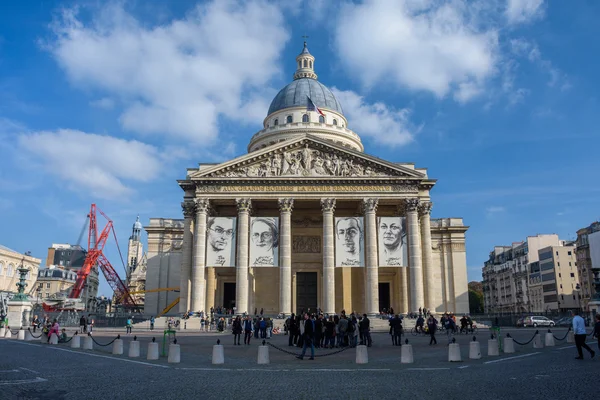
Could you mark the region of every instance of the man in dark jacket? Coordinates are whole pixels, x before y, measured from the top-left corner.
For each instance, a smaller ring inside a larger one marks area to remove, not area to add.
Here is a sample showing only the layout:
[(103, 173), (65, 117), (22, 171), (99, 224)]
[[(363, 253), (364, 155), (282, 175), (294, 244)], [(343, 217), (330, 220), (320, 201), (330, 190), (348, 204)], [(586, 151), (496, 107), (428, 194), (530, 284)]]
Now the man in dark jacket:
[(594, 333), (593, 335), (597, 338), (598, 342), (598, 347), (600, 351), (600, 314), (596, 314), (595, 320)]
[(289, 346), (294, 346), (297, 342), (298, 330), (298, 326), (296, 321), (296, 317), (294, 313), (292, 313), (289, 319), (289, 328), (288, 326), (289, 334), (289, 340), (288, 342)]
[(401, 346), (402, 325), (402, 321), (399, 315), (395, 315), (395, 317), (391, 319), (389, 323), (391, 328), (390, 331), (391, 336), (392, 334), (392, 339), (393, 345), (397, 346)]
[(297, 358), (302, 360), (306, 352), (307, 347), (310, 346), (311, 350), (311, 355), (310, 360), (314, 360), (314, 343), (315, 321), (310, 318), (308, 313), (305, 313), (304, 316), (305, 323), (304, 328), (303, 343), (304, 343), (302, 352)]
[(363, 338), (363, 344), (365, 344), (369, 347), (373, 346), (372, 345), (372, 341), (370, 333), (370, 321), (367, 316), (367, 314), (363, 314), (362, 324), (360, 326), (361, 333)]

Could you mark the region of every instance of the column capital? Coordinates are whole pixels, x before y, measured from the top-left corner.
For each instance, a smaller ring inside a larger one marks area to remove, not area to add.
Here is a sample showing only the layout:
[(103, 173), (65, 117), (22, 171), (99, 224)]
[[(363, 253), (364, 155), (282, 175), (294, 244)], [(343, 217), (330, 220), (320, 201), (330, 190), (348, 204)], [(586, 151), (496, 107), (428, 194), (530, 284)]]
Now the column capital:
[(251, 199), (247, 198), (237, 198), (235, 199), (238, 211), (239, 212), (250, 212), (252, 204)]
[(320, 201), (323, 213), (324, 212), (334, 212), (336, 204), (336, 199), (332, 198), (322, 198)]
[(409, 198), (404, 200), (404, 204), (406, 212), (414, 212), (418, 210), (419, 204), (419, 199), (417, 198)]
[(292, 198), (281, 198), (279, 199), (278, 200), (278, 205), (281, 213), (282, 212), (290, 212), (291, 214), (293, 207), (294, 203), (294, 199)]
[(187, 200), (181, 203), (182, 211), (182, 212), (185, 218), (191, 218), (194, 216), (196, 207), (194, 201), (190, 200)]
[(364, 213), (371, 212), (376, 212), (378, 204), (378, 198), (364, 198), (361, 202), (361, 207)]
[(429, 201), (426, 201), (419, 204), (419, 214), (423, 216), (426, 215), (430, 215), (432, 207), (433, 207), (433, 203)]
[(196, 213), (207, 213), (210, 207), (210, 200), (205, 198), (199, 198), (201, 199), (196, 199), (194, 200)]

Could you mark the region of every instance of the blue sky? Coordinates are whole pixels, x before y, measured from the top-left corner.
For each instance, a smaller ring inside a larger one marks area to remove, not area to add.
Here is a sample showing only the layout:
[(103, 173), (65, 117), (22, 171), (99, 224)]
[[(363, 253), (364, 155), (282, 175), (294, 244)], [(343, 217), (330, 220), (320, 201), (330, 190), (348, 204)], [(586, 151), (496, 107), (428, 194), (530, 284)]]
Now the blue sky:
[[(350, 127), (362, 137), (366, 152), (391, 161), (414, 162), (439, 181), (432, 192), (434, 217), (463, 217), (470, 229), (466, 237), (469, 280), (480, 280), (481, 267), (494, 245), (507, 244), (538, 233), (557, 233), (563, 239), (575, 238), (575, 231), (600, 217), (598, 206), (600, 162), (598, 158), (600, 38), (599, 1), (490, 0), (472, 1), (455, 0), (355, 1), (175, 1), (43, 1), (1, 2), (0, 12), (0, 244), (44, 259), (50, 243), (76, 242), (90, 204), (94, 202), (113, 219), (123, 249), (138, 213), (145, 225), (150, 217), (180, 217), (181, 191), (175, 182), (199, 162), (219, 162), (243, 154), (250, 137), (259, 130), (271, 99), (290, 79), (306, 34), (320, 81), (334, 90), (343, 105)], [(124, 272), (113, 242), (106, 251), (117, 271)]]

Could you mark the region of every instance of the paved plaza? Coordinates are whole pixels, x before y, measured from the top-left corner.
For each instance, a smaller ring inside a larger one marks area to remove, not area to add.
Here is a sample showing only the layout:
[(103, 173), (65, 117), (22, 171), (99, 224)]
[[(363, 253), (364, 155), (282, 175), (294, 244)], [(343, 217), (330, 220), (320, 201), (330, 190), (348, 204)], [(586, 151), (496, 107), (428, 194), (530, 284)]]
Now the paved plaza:
[[(462, 363), (449, 363), (446, 335), (438, 335), (438, 346), (429, 346), (429, 337), (406, 336), (413, 346), (415, 363), (400, 364), (400, 347), (391, 346), (391, 337), (384, 333), (373, 333), (374, 346), (368, 349), (370, 363), (361, 365), (355, 364), (355, 348), (325, 356), (339, 349), (317, 350), (315, 360), (297, 360), (294, 356), (270, 347), (270, 365), (257, 365), (257, 347), (261, 341), (255, 339), (250, 346), (234, 346), (231, 333), (217, 333), (177, 332), (181, 351), (181, 364), (168, 364), (166, 357), (156, 361), (146, 361), (146, 346), (153, 336), (159, 340), (160, 331), (142, 331), (134, 332), (141, 344), (142, 356), (133, 360), (125, 355), (134, 335), (124, 335), (123, 330), (95, 330), (94, 337), (99, 344), (108, 343), (120, 333), (124, 341), (125, 356), (113, 356), (110, 347), (94, 346), (94, 351), (74, 350), (67, 344), (52, 346), (35, 341), (0, 340), (0, 382), (2, 399), (101, 399), (118, 398), (137, 399), (158, 398), (167, 399), (190, 398), (227, 399), (248, 395), (265, 399), (287, 399), (319, 398), (325, 396), (329, 399), (347, 398), (362, 399), (380, 398), (396, 392), (400, 396), (425, 396), (429, 399), (481, 398), (506, 399), (521, 396), (525, 390), (529, 397), (559, 399), (595, 398), (594, 385), (600, 370), (600, 360), (575, 360), (576, 350), (574, 345), (561, 341), (554, 347), (534, 349), (532, 343), (524, 346), (516, 345), (516, 353), (487, 357), (487, 332), (478, 334), (483, 357), (479, 360), (469, 360), (468, 347), (472, 336), (456, 335), (456, 341), (461, 345)], [(225, 365), (213, 365), (211, 361), (212, 347), (219, 339), (225, 348)], [(506, 330), (519, 342), (527, 342), (534, 333), (533, 329)], [(299, 352), (298, 348), (288, 347), (286, 335), (276, 335), (269, 342), (287, 351)], [(559, 338), (565, 335), (567, 329), (557, 329), (553, 332)], [(593, 348), (597, 347), (590, 337), (588, 341)]]

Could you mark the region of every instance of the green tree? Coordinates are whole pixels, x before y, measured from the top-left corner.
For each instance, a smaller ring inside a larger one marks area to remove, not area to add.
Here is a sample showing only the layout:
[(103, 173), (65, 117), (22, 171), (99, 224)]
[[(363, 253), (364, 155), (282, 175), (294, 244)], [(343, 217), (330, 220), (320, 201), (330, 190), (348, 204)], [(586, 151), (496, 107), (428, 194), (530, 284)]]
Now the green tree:
[(474, 290), (469, 290), (469, 303), (470, 313), (473, 314), (482, 314), (484, 311), (484, 305), (483, 294), (478, 292)]

